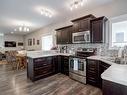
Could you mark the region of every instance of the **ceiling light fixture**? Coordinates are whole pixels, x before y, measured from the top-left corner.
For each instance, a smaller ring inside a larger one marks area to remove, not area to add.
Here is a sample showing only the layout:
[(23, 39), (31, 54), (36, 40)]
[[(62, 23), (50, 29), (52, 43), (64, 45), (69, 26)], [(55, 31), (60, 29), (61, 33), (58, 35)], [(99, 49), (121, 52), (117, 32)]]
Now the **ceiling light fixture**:
[(14, 32), (11, 32), (12, 35)]
[(70, 4), (70, 8), (71, 12), (74, 8), (77, 9), (80, 5), (82, 7), (87, 0), (73, 0), (74, 1)]
[(41, 15), (47, 16), (47, 17), (51, 18), (53, 15), (53, 13), (51, 12), (52, 11), (45, 8), (42, 8), (41, 11)]
[(22, 25), (14, 29), (14, 31), (25, 32), (29, 32), (30, 30), (31, 29), (27, 26), (23, 24)]

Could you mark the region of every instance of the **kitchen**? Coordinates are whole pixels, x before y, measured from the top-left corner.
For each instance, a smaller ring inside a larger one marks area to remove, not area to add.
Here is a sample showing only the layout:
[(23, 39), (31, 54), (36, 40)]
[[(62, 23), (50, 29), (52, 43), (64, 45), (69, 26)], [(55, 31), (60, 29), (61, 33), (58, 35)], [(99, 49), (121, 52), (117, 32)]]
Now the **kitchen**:
[[(50, 15), (46, 19), (44, 13), (41, 13), (45, 20), (46, 20), (50, 23), (39, 29), (33, 31), (29, 33), (23, 34), (22, 37), (23, 46), (19, 47), (18, 51), (21, 50), (25, 51), (27, 64), (26, 69), (20, 70), (10, 73), (6, 71), (6, 75), (2, 75), (0, 82), (2, 83), (3, 76), (12, 81), (11, 83), (4, 79), (8, 83), (10, 88), (8, 88), (7, 84), (3, 83), (0, 90), (2, 95), (7, 95), (11, 93), (14, 95), (30, 95), (28, 94), (37, 95), (127, 95), (127, 79), (126, 74), (127, 70), (127, 66), (126, 53), (127, 55), (126, 38), (125, 34), (126, 32), (126, 24), (127, 19), (126, 6), (126, 0), (119, 0), (115, 1), (115, 0), (102, 1), (96, 0), (98, 3), (87, 1), (83, 6), (76, 9), (72, 7), (67, 14), (69, 15), (61, 14), (64, 16), (57, 18), (61, 20), (57, 21), (55, 17)], [(2, 64), (1, 67), (1, 71), (5, 73), (6, 70)], [(51, 5), (54, 4), (47, 1), (43, 2), (43, 3)], [(15, 31), (10, 35), (17, 35), (17, 27)], [(89, 9), (84, 10), (86, 6)], [(9, 50), (11, 48), (7, 48), (5, 51)], [(30, 29), (26, 27), (26, 31)], [(9, 35), (9, 34), (8, 33), (3, 35)], [(77, 0), (76, 3), (79, 1), (81, 0)], [(58, 3), (60, 2), (56, 0)], [(10, 86), (13, 85), (12, 88)]]

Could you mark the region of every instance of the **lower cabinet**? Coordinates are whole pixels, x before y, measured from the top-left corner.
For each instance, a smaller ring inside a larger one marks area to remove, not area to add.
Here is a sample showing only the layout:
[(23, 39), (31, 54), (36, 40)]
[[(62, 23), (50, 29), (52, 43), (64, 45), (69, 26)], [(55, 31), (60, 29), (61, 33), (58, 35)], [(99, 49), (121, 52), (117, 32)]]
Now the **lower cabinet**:
[(99, 78), (100, 84), (100, 88), (102, 88), (102, 81), (101, 74), (107, 69), (112, 65), (109, 65), (109, 64), (102, 62), (100, 62), (99, 67)]
[(63, 56), (52, 56), (50, 57), (46, 57), (31, 59), (33, 58), (28, 58), (27, 71), (27, 76), (30, 80), (35, 81), (39, 79), (43, 79), (42, 78), (50, 76), (54, 74), (61, 73), (67, 75), (69, 75), (69, 57)]
[(61, 56), (61, 73), (66, 75), (69, 76), (69, 57), (67, 56)]
[(102, 80), (101, 75), (104, 71), (110, 67), (110, 65), (106, 63), (96, 60), (94, 60), (88, 59), (87, 62), (87, 68), (86, 72), (87, 76), (86, 74), (87, 81), (87, 85), (88, 84), (101, 88), (102, 88)]
[(28, 59), (27, 74), (29, 79), (33, 81), (35, 81), (42, 78), (49, 76), (55, 73), (55, 65), (52, 61), (52, 57), (44, 57), (42, 58), (34, 58), (36, 59), (28, 58)]
[(99, 87), (99, 61), (93, 60), (87, 60), (87, 64), (86, 77), (87, 84), (88, 84)]
[(127, 86), (126, 86), (112, 82), (111, 81), (103, 80), (103, 90), (102, 88), (103, 92), (103, 95), (127, 95)]

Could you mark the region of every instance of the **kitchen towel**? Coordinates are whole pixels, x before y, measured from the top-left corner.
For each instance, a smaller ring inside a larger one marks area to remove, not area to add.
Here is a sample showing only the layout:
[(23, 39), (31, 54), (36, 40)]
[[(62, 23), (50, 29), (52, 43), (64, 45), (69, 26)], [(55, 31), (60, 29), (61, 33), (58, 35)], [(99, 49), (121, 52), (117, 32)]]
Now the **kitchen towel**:
[(76, 57), (74, 60), (74, 70), (78, 70), (78, 59)]

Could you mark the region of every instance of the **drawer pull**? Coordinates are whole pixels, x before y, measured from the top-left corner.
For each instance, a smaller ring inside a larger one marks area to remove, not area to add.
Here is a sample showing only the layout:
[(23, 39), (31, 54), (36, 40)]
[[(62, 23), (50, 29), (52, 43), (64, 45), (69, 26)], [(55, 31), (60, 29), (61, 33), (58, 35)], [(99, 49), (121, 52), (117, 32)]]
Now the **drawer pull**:
[(94, 68), (89, 68), (89, 69), (94, 71), (96, 69)]
[(48, 64), (43, 64), (44, 66)]

